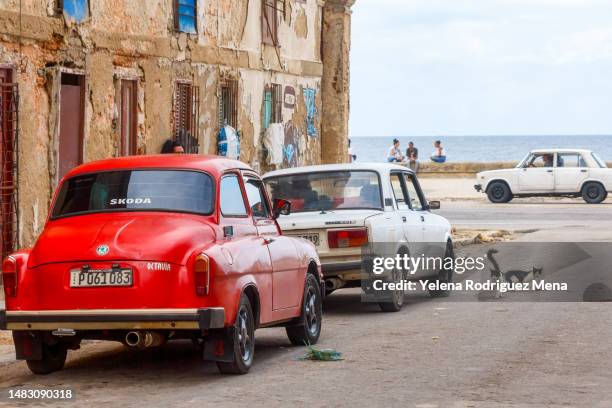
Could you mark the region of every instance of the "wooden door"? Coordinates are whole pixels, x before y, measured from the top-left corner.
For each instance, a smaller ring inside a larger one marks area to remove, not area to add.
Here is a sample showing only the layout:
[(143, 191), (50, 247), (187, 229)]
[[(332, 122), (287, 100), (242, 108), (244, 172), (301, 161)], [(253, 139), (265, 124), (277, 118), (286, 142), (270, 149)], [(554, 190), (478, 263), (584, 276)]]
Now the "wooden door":
[(137, 151), (137, 81), (133, 80), (121, 80), (121, 100), (120, 98), (121, 111), (120, 154), (122, 156), (135, 155)]
[(68, 171), (82, 163), (83, 159), (84, 107), (84, 77), (81, 75), (62, 73), (61, 78), (60, 103), (60, 125), (59, 148), (58, 180), (65, 175)]
[(0, 68), (0, 224), (0, 247), (2, 259), (17, 248), (17, 224), (18, 220), (17, 189), (16, 183), (17, 177), (17, 148), (18, 116), (18, 85), (13, 82), (13, 71), (8, 68)]

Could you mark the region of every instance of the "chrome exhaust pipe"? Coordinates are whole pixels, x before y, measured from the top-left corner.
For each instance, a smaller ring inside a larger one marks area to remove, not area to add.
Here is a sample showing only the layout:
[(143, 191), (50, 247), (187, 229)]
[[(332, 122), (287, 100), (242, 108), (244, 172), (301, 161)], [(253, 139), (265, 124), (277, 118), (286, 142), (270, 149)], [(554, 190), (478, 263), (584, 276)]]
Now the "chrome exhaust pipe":
[(166, 337), (161, 334), (156, 332), (146, 331), (145, 332), (139, 331), (131, 331), (126, 334), (125, 339), (125, 343), (131, 348), (138, 349), (142, 349), (152, 347), (157, 347), (163, 345), (166, 341)]
[(325, 280), (326, 289), (330, 291), (336, 290), (341, 288), (345, 286), (345, 281), (339, 278), (335, 277), (331, 278), (329, 278)]
[(137, 331), (131, 331), (126, 334), (125, 338), (125, 342), (130, 348), (139, 349), (144, 348), (144, 337), (141, 332)]

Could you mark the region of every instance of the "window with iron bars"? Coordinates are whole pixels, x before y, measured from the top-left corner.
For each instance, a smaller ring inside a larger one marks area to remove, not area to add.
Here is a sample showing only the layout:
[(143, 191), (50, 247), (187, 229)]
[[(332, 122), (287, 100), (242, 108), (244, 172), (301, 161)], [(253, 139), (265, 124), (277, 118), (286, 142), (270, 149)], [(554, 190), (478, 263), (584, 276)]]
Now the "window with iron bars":
[(238, 130), (238, 117), (237, 113), (238, 109), (238, 84), (237, 80), (227, 79), (220, 85), (219, 94), (219, 126), (222, 127), (228, 125)]
[(198, 128), (199, 106), (199, 87), (186, 82), (177, 82), (175, 91), (173, 109), (174, 139), (181, 143), (186, 153), (198, 153)]
[(6, 69), (0, 69), (0, 186), (0, 248), (2, 259), (18, 248), (18, 241), (19, 217), (18, 210), (18, 163), (19, 101), (19, 92), (18, 85), (11, 82), (12, 71)]
[(176, 31), (192, 34), (197, 34), (197, 0), (173, 0), (174, 6), (174, 26)]
[(283, 104), (282, 95), (282, 85), (278, 84), (273, 84), (266, 86), (264, 98), (264, 129), (267, 129), (271, 123), (282, 123), (283, 120), (282, 115), (282, 108)]
[(262, 37), (263, 43), (277, 46), (279, 45), (278, 38), (278, 14), (280, 13), (284, 19), (286, 6), (286, 0), (262, 0)]

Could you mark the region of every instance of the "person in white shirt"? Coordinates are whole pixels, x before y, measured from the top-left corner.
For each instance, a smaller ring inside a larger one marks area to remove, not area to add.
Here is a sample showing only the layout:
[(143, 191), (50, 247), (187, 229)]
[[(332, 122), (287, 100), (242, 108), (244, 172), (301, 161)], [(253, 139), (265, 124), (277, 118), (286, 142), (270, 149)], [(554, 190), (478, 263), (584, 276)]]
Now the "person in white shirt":
[(389, 150), (387, 158), (388, 163), (389, 162), (403, 162), (404, 157), (403, 156), (400, 149), (400, 143), (398, 139), (394, 139), (393, 141), (393, 145)]

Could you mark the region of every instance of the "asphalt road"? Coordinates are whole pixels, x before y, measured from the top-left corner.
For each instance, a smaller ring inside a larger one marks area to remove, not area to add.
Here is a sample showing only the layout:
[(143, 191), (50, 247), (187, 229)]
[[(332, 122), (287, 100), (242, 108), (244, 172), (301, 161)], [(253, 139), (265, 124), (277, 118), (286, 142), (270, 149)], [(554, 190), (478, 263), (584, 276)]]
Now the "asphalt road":
[[(114, 407), (269, 406), (341, 406), (354, 407), (393, 406), (427, 408), (441, 407), (612, 407), (612, 371), (609, 367), (609, 357), (612, 353), (612, 316), (609, 303), (513, 303), (504, 298), (488, 302), (457, 302), (461, 294), (442, 300), (429, 298), (425, 293), (407, 296), (407, 304), (400, 313), (382, 314), (376, 305), (361, 303), (358, 290), (343, 290), (329, 297), (326, 303), (323, 332), (319, 346), (337, 348), (346, 360), (338, 362), (297, 361), (305, 347), (291, 347), (282, 328), (257, 331), (255, 364), (250, 374), (238, 377), (219, 375), (214, 364), (201, 362), (199, 353), (189, 342), (171, 343), (162, 348), (133, 353), (114, 343), (87, 343), (80, 350), (70, 353), (66, 369), (43, 378), (30, 374), (24, 363), (14, 361), (12, 345), (0, 345), (0, 406), (16, 406), (15, 402), (4, 399), (8, 389), (27, 388), (72, 389), (76, 395), (75, 406)], [(591, 206), (572, 200), (545, 202), (516, 201), (503, 206), (473, 201), (443, 201), (441, 212), (458, 228), (481, 229), (537, 230), (520, 236), (524, 240), (558, 241), (562, 240), (585, 241), (612, 240), (612, 204)], [(72, 406), (69, 402), (57, 402), (57, 406)]]
[[(282, 328), (258, 331), (255, 364), (250, 374), (238, 377), (218, 375), (214, 364), (201, 362), (197, 351), (188, 343), (170, 344), (161, 349), (132, 353), (115, 344), (89, 344), (71, 354), (65, 370), (45, 377), (32, 376), (22, 362), (14, 362), (7, 357), (8, 347), (0, 360), (0, 390), (6, 395), (7, 388), (70, 388), (75, 392), (78, 405), (119, 407), (124, 406), (148, 407), (235, 406), (335, 406), (358, 407), (387, 406), (418, 407), (612, 407), (612, 372), (609, 368), (609, 357), (612, 352), (612, 315), (607, 304), (551, 303), (453, 303), (418, 294), (408, 297), (408, 305), (398, 314), (383, 314), (374, 304), (362, 304), (357, 290), (345, 290), (332, 295), (327, 302), (321, 347), (333, 347), (344, 353), (345, 360), (340, 362), (316, 362), (295, 360), (305, 351), (303, 347), (290, 347)], [(3, 400), (5, 406), (15, 406), (14, 402)], [(63, 401), (57, 406), (70, 406)]]
[(462, 229), (501, 229), (519, 231), (539, 230), (529, 235), (527, 239), (543, 241), (571, 240), (576, 241), (612, 241), (612, 200), (598, 205), (588, 205), (580, 200), (568, 199), (518, 199), (507, 204), (491, 204), (483, 200), (463, 201), (443, 201), (441, 210), (435, 212), (447, 218), (454, 227)]

